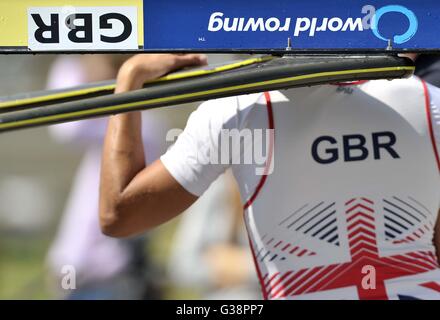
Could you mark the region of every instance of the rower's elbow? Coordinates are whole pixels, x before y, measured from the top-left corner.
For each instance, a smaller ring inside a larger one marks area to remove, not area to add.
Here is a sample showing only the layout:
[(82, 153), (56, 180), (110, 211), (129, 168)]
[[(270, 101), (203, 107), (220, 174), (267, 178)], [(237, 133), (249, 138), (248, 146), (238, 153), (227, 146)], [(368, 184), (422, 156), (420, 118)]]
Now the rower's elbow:
[(117, 237), (117, 224), (115, 219), (114, 219), (110, 217), (114, 214), (110, 213), (106, 213), (105, 215), (101, 214), (100, 215), (100, 224), (101, 232), (105, 235), (111, 237)]
[(105, 208), (100, 208), (99, 217), (101, 232), (105, 235), (110, 237), (119, 238), (127, 237), (131, 235), (128, 231), (126, 227), (126, 223), (123, 217), (126, 216), (118, 206), (110, 206)]
[(108, 212), (104, 213), (100, 213), (100, 224), (101, 232), (105, 235), (111, 237), (120, 237), (120, 228), (116, 214), (112, 212)]

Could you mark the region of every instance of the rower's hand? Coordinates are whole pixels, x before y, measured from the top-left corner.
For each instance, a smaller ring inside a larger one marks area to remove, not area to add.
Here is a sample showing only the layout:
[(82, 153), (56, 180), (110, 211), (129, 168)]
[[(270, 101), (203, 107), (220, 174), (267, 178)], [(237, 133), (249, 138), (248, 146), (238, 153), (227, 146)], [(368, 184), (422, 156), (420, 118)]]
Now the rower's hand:
[(140, 89), (145, 82), (154, 80), (170, 72), (186, 67), (207, 65), (207, 58), (205, 55), (197, 54), (140, 54), (134, 56), (125, 62), (119, 71), (117, 79), (116, 92), (117, 93)]

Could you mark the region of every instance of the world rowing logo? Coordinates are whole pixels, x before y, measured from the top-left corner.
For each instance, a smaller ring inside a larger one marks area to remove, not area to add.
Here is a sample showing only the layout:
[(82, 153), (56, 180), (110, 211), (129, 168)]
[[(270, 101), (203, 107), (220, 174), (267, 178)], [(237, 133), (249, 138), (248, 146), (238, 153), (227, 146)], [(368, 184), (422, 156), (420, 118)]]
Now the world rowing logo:
[(398, 35), (394, 35), (393, 42), (397, 44), (402, 44), (409, 41), (417, 32), (418, 28), (418, 21), (416, 16), (414, 12), (403, 6), (397, 5), (388, 5), (390, 6), (385, 6), (377, 10), (376, 11), (372, 18), (371, 25), (371, 29), (376, 37), (382, 40), (386, 41), (390, 40), (382, 35), (380, 31), (380, 21), (385, 14), (390, 13), (399, 13), (403, 15), (408, 19), (409, 23), (408, 28), (405, 33)]
[[(358, 32), (371, 31), (376, 38), (385, 41), (391, 41), (395, 44), (402, 44), (408, 42), (417, 33), (419, 24), (416, 16), (414, 12), (406, 7), (399, 5), (390, 5), (378, 8), (371, 5), (364, 5), (361, 11), (364, 17), (329, 16), (320, 14), (314, 17), (310, 16), (286, 17), (275, 16), (267, 17), (233, 17), (227, 16), (222, 12), (216, 12), (212, 13), (209, 19), (207, 31), (212, 32), (260, 32), (279, 33), (290, 32), (295, 38), (307, 36), (310, 38), (319, 37), (319, 35), (325, 33)], [(395, 27), (400, 28), (403, 23), (394, 21), (400, 15), (406, 17), (409, 23), (406, 31), (401, 34), (396, 34)]]

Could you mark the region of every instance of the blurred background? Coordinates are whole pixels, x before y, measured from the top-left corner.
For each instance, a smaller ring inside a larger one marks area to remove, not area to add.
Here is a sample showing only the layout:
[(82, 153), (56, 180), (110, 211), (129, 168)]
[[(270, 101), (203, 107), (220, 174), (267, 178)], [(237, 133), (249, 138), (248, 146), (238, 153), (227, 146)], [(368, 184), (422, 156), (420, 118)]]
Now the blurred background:
[[(224, 299), (260, 299), (259, 292), (243, 226), (241, 205), (234, 181), (229, 173), (223, 175), (197, 203), (179, 218), (151, 232), (136, 238), (119, 240), (105, 237), (100, 233), (97, 221), (97, 200), (100, 150), (106, 122), (106, 118), (0, 134), (0, 299)], [(0, 55), (0, 97), (24, 92), (65, 87), (114, 78), (119, 67), (128, 55)], [(144, 112), (144, 139), (148, 162), (155, 160), (172, 144), (165, 137), (173, 129), (183, 129), (189, 115), (198, 105), (192, 104)], [(236, 55), (209, 55), (209, 62), (214, 64), (239, 59)], [(66, 273), (73, 269), (74, 280), (66, 288)]]

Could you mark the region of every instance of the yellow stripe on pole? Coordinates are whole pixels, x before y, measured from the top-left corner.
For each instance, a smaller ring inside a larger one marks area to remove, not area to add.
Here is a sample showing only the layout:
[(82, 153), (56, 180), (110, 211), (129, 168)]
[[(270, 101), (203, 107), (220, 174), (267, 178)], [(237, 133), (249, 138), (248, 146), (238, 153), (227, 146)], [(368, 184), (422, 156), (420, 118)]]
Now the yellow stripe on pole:
[[(0, 105), (0, 109), (8, 109), (30, 104), (49, 102), (49, 101), (68, 98), (90, 94), (102, 91), (112, 90), (116, 89), (114, 84), (109, 85), (106, 85), (63, 92), (39, 96), (31, 98), (26, 98), (17, 100), (1, 102)], [(248, 59), (234, 63), (224, 65), (210, 69), (202, 69), (191, 71), (180, 72), (171, 74), (150, 82), (152, 83), (168, 81), (177, 80), (193, 77), (203, 76), (215, 73), (227, 71), (250, 65), (267, 61), (273, 59), (273, 56), (265, 56), (263, 57)]]
[(291, 83), (297, 81), (324, 78), (334, 76), (340, 76), (357, 75), (371, 73), (378, 73), (394, 71), (402, 71), (413, 72), (416, 67), (406, 66), (401, 66), (397, 67), (390, 67), (346, 70), (340, 71), (321, 72), (278, 79), (264, 81), (246, 84), (227, 87), (197, 92), (153, 99), (145, 101), (140, 101), (112, 106), (112, 105), (104, 107), (87, 110), (70, 112), (65, 114), (55, 115), (32, 119), (17, 121), (16, 122), (0, 124), (0, 130), (10, 129), (47, 123), (59, 120), (67, 120), (95, 114), (98, 115), (102, 112), (126, 112), (138, 107), (145, 107), (161, 103), (170, 103), (177, 102), (187, 99), (205, 97), (221, 93), (235, 92), (235, 91), (255, 88), (277, 84)]

